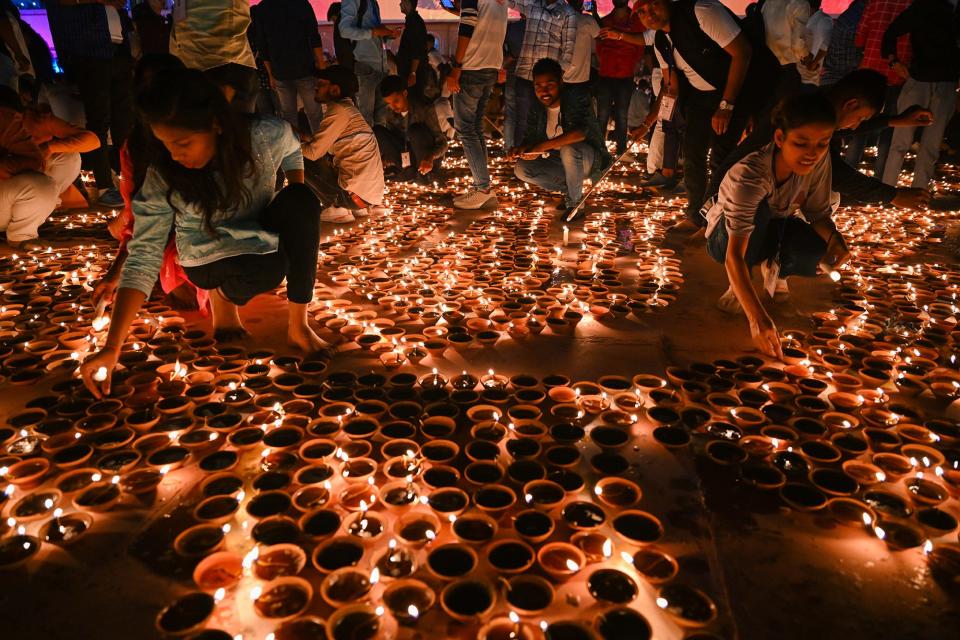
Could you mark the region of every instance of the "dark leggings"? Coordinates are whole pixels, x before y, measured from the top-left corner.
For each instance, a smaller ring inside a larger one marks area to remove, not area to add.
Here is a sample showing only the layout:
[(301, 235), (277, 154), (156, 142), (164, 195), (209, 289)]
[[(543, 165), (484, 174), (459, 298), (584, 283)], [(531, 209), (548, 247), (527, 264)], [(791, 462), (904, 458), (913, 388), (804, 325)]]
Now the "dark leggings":
[(286, 276), (289, 302), (304, 304), (311, 302), (316, 277), (320, 227), (319, 217), (320, 203), (311, 190), (303, 184), (291, 184), (278, 192), (272, 201), (260, 214), (260, 222), (263, 228), (279, 236), (279, 251), (266, 254), (245, 254), (222, 259), (205, 265), (185, 268), (186, 276), (199, 288), (209, 290), (218, 289), (229, 301), (241, 306), (257, 295), (275, 289)]
[[(827, 244), (811, 225), (798, 217), (780, 218), (772, 219), (768, 203), (765, 199), (758, 208), (755, 220), (755, 227), (750, 236), (745, 256), (745, 262), (750, 267), (777, 256), (780, 264), (779, 276), (783, 278), (794, 275), (809, 277), (817, 275), (818, 266), (827, 248)], [(728, 241), (728, 233), (722, 217), (707, 240), (708, 253), (719, 263), (725, 263)]]

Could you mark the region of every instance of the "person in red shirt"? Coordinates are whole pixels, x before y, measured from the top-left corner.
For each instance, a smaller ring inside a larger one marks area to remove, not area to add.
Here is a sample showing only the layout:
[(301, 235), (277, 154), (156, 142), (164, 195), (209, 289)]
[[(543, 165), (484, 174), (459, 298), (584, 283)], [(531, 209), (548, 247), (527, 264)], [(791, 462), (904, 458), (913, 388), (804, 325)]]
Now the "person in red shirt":
[[(904, 81), (890, 66), (888, 60), (880, 53), (884, 33), (896, 17), (911, 4), (912, 0), (870, 0), (864, 10), (857, 28), (854, 45), (864, 52), (859, 68), (873, 70), (884, 74), (887, 79), (887, 91), (884, 109), (885, 113), (895, 113), (897, 108), (897, 100)], [(879, 176), (883, 174), (893, 132), (887, 128), (879, 136), (877, 155), (874, 164), (874, 175)], [(857, 167), (861, 161), (864, 149), (868, 142), (867, 136), (855, 136), (850, 140), (844, 157), (848, 164)], [(908, 65), (911, 53), (908, 39), (902, 39), (897, 45), (897, 58)]]
[[(635, 89), (634, 78), (635, 68), (643, 53), (643, 47), (626, 41), (619, 37), (597, 39), (596, 51), (599, 62), (599, 77), (596, 89), (598, 119), (601, 127), (601, 131), (606, 132), (608, 123), (612, 113), (614, 120), (614, 137), (619, 155), (625, 152), (627, 147), (627, 124), (630, 101)], [(614, 0), (614, 9), (600, 20), (600, 27), (614, 29), (618, 32), (641, 33), (645, 30), (639, 18), (628, 6), (628, 0)]]

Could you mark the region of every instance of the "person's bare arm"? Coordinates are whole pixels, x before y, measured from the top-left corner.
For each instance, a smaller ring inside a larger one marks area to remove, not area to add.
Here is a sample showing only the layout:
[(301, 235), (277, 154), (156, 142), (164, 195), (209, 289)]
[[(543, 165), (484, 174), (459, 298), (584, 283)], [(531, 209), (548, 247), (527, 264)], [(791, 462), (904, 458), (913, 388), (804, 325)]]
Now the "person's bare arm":
[(750, 236), (730, 235), (724, 262), (731, 288), (741, 305), (748, 320), (752, 337), (758, 349), (766, 355), (782, 359), (783, 356), (777, 328), (763, 306), (751, 281), (750, 272), (745, 260), (746, 252)]
[(583, 131), (575, 130), (574, 131), (566, 132), (554, 138), (545, 140), (530, 147), (524, 152), (524, 156), (528, 155), (532, 157), (536, 157), (543, 153), (580, 142), (586, 139)]
[(84, 360), (80, 368), (80, 373), (84, 383), (96, 399), (100, 399), (110, 393), (113, 371), (118, 361), (122, 346), (126, 339), (131, 325), (147, 296), (138, 289), (123, 287), (118, 290), (116, 299), (111, 315), (110, 327), (105, 345), (97, 354)]
[[(723, 89), (723, 100), (730, 104), (735, 104), (742, 88), (752, 56), (752, 49), (745, 34), (741, 33), (723, 49), (731, 56), (726, 84)], [(716, 134), (721, 135), (727, 131), (732, 114), (733, 109), (719, 109), (713, 114), (712, 125)]]

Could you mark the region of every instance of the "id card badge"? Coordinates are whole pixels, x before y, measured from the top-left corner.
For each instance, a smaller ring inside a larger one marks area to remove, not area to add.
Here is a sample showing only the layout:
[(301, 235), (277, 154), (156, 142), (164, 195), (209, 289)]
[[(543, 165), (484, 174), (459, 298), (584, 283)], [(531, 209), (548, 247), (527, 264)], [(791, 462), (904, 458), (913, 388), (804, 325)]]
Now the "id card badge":
[(187, 14), (187, 0), (174, 0), (172, 14), (174, 22), (179, 22), (185, 19)]
[(768, 262), (769, 268), (765, 273), (764, 284), (764, 288), (770, 297), (773, 298), (776, 291), (777, 282), (779, 278), (780, 270), (780, 262), (775, 258)]
[(658, 116), (658, 120), (661, 122), (667, 122), (672, 121), (676, 105), (676, 98), (666, 94), (662, 96)]
[(401, 152), (401, 168), (407, 168), (411, 166), (411, 156), (410, 152)]

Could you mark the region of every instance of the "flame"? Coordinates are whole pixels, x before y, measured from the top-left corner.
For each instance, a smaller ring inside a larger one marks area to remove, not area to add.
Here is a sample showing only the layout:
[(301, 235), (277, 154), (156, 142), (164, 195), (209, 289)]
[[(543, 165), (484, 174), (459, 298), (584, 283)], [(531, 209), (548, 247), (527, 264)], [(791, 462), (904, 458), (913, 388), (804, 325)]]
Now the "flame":
[(580, 567), (578, 563), (573, 560), (568, 558), (565, 562), (566, 568), (570, 571), (575, 572), (579, 571)]

